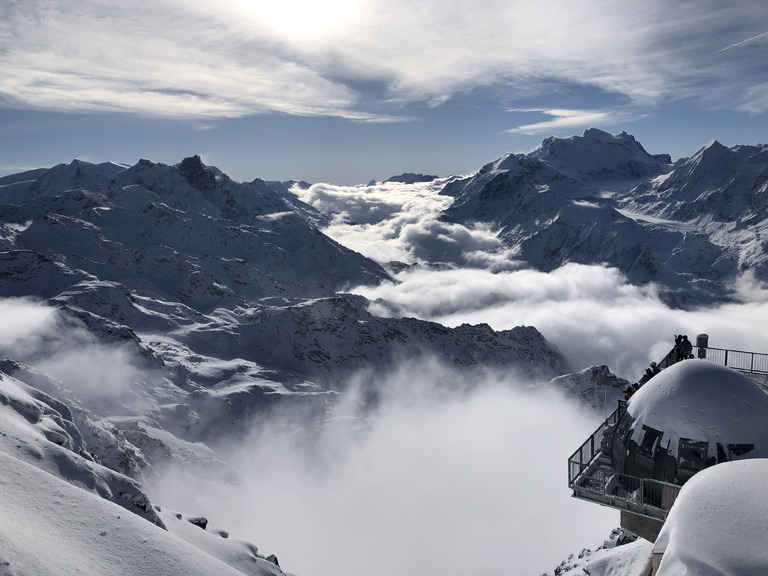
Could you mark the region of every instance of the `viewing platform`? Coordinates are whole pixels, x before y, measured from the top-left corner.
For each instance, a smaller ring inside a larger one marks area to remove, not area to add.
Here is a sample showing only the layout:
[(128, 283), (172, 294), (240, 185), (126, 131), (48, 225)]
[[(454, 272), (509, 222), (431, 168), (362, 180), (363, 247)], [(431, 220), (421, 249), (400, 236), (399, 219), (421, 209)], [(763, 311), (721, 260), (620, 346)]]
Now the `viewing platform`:
[(611, 452), (614, 430), (626, 410), (627, 402), (622, 400), (618, 407), (576, 451), (568, 460), (568, 483), (575, 497), (663, 522), (682, 486), (650, 478), (637, 477), (617, 472), (613, 466)]
[(698, 471), (721, 462), (768, 455), (768, 425), (765, 416), (768, 412), (768, 394), (743, 373), (768, 374), (768, 354), (695, 346), (692, 359), (678, 360), (674, 349), (657, 365), (663, 370), (652, 377), (640, 381), (641, 385), (630, 401), (623, 401), (568, 459), (568, 484), (575, 497), (622, 511), (622, 526), (651, 541), (655, 539), (684, 483)]

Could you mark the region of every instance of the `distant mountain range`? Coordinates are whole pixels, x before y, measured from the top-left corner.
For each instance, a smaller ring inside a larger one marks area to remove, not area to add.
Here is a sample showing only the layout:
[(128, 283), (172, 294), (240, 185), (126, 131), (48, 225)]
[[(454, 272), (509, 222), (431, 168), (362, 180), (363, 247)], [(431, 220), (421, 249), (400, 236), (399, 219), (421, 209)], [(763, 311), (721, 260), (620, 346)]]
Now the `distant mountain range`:
[[(0, 179), (0, 297), (32, 297), (55, 307), (59, 324), (77, 323), (96, 342), (128, 349), (133, 363), (151, 373), (144, 389), (149, 401), (130, 407), (125, 405), (95, 406), (83, 400), (80, 412), (95, 410), (95, 416), (122, 416), (109, 426), (111, 435), (132, 440), (109, 442), (103, 447), (125, 446), (125, 458), (104, 453), (98, 458), (120, 463), (120, 471), (135, 476), (159, 453), (148, 427), (175, 431), (184, 441), (213, 440), (246, 424), (252, 415), (286, 401), (322, 406), (340, 391), (344, 378), (361, 371), (384, 370), (406, 360), (436, 358), (459, 369), (512, 369), (526, 377), (548, 379), (568, 371), (562, 355), (532, 326), (496, 332), (486, 325), (451, 328), (411, 318), (380, 318), (368, 313), (366, 299), (343, 292), (347, 286), (379, 283), (391, 277), (380, 265), (336, 243), (316, 228), (325, 216), (300, 201), (281, 183), (236, 183), (195, 155), (172, 167), (143, 160), (134, 165), (72, 163)], [(21, 369), (36, 356), (32, 351), (6, 365), (14, 376), (33, 373)], [(49, 381), (46, 389), (61, 396), (65, 387)], [(150, 426), (145, 423), (147, 409), (156, 414)]]
[(483, 167), (476, 175), (450, 183), (443, 192), (456, 199), (444, 216), (453, 221), (481, 221), (495, 224), (505, 245), (518, 251), (518, 256), (538, 270), (551, 271), (568, 262), (611, 265), (625, 274), (630, 282), (638, 284), (656, 283), (662, 296), (670, 305), (684, 307), (727, 300), (733, 297), (733, 282), (743, 273), (750, 272), (759, 280), (768, 280), (766, 241), (768, 184), (768, 145), (725, 147), (713, 140), (691, 157), (672, 164), (669, 155), (649, 155), (633, 137), (625, 133), (613, 135), (592, 128), (579, 137), (546, 139), (538, 150), (526, 155), (507, 155)]

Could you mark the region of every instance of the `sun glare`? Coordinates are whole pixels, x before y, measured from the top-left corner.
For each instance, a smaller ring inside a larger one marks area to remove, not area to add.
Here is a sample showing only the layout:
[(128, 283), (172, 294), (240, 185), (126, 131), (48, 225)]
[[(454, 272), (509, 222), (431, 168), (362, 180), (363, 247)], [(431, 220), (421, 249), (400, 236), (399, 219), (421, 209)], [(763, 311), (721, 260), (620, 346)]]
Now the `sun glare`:
[(353, 14), (360, 10), (363, 4), (363, 0), (327, 0), (323, 2), (319, 2), (312, 0), (237, 0), (237, 4), (253, 19), (282, 34), (291, 34), (305, 36), (320, 36), (329, 34), (348, 22)]

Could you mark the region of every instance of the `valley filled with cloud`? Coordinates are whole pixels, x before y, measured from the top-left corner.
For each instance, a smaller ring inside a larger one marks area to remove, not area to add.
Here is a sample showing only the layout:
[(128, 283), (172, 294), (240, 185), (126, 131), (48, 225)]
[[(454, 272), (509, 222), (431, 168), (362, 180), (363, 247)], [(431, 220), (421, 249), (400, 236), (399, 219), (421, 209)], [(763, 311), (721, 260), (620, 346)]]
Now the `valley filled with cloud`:
[(535, 326), (566, 355), (574, 371), (593, 364), (606, 364), (617, 374), (634, 382), (650, 361), (661, 359), (671, 349), (675, 334), (709, 334), (711, 346), (750, 351), (768, 350), (768, 335), (754, 328), (768, 319), (768, 288), (747, 272), (734, 284), (742, 302), (682, 310), (670, 307), (660, 299), (653, 285), (635, 286), (617, 270), (607, 266), (568, 264), (548, 274), (534, 269), (517, 259), (515, 251), (505, 248), (498, 239), (498, 231), (480, 223), (474, 226), (444, 221), (441, 213), (453, 199), (439, 194), (444, 181), (428, 183), (343, 187), (318, 184), (306, 189), (293, 188), (304, 201), (334, 216), (324, 232), (346, 245), (382, 263), (395, 261), (394, 282), (385, 282), (378, 286), (350, 288), (372, 301), (370, 310), (379, 315), (412, 316), (453, 326), (465, 323), (487, 323), (498, 331), (521, 325)]

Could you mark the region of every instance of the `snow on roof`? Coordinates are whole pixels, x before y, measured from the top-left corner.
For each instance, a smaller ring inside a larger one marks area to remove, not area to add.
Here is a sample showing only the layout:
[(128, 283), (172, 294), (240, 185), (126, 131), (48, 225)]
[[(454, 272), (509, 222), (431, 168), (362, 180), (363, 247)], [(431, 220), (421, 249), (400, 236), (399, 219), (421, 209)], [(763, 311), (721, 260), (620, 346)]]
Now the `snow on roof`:
[[(749, 457), (768, 457), (768, 396), (753, 382), (737, 371), (705, 360), (689, 359), (670, 366), (640, 388), (629, 401), (628, 412), (638, 423), (663, 431), (667, 437), (673, 436), (713, 442), (755, 444), (755, 450), (749, 453)], [(636, 424), (634, 429), (639, 433), (642, 426)]]
[(765, 536), (768, 532), (768, 500), (764, 497), (768, 484), (768, 460), (762, 458), (718, 464), (697, 474), (684, 486), (653, 548), (665, 550), (657, 576), (668, 576), (692, 573), (702, 576), (756, 576), (768, 573), (768, 549), (765, 545)]

